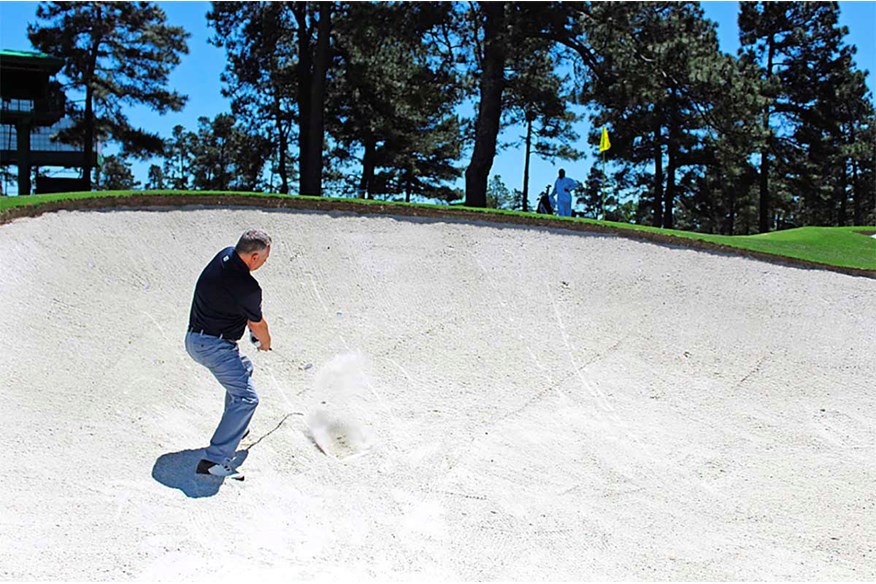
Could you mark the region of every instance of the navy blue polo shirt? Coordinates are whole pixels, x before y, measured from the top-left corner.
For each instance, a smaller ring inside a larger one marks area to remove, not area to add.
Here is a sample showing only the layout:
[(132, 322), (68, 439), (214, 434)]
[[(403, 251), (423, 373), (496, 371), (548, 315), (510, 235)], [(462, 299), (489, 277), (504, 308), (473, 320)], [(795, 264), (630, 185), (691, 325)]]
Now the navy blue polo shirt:
[(201, 274), (196, 285), (190, 313), (189, 328), (196, 331), (237, 341), (242, 337), (248, 321), (258, 322), (262, 320), (262, 292), (258, 283), (252, 276), (249, 269), (235, 251), (234, 247), (228, 247), (220, 252), (210, 261)]

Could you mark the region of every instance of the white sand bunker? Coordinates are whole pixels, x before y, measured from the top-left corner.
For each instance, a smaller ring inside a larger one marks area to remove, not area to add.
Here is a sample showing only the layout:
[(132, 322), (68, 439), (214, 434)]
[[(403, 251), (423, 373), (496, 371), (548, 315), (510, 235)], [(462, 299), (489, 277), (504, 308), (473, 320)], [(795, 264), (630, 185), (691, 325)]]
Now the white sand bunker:
[(340, 459), (363, 454), (374, 445), (373, 433), (367, 429), (365, 422), (370, 411), (374, 412), (373, 403), (374, 398), (367, 375), (367, 361), (361, 353), (354, 352), (338, 355), (317, 371), (314, 391), (305, 421), (314, 441), (325, 454)]
[[(876, 580), (876, 325), (876, 281), (829, 272), (808, 270), (606, 236), (451, 221), (244, 209), (190, 209), (155, 211), (61, 212), (0, 226), (0, 388), (4, 449), (0, 523), (0, 580), (234, 580), (706, 580)], [(260, 401), (241, 460), (246, 482), (198, 479), (193, 471), (223, 411), (223, 391), (214, 378), (185, 354), (183, 342), (195, 280), (210, 258), (253, 226), (274, 238), (271, 258), (257, 273), (275, 351), (259, 353), (245, 340), (240, 349), (252, 359)]]

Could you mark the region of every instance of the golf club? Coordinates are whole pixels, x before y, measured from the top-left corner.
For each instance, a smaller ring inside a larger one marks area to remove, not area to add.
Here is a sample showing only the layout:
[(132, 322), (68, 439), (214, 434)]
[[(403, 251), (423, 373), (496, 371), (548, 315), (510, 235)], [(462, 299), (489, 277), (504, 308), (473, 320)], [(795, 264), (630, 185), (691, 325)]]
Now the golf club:
[[(288, 364), (296, 368), (303, 370), (307, 370), (311, 368), (312, 364), (308, 363), (299, 366), (291, 359), (287, 357), (281, 353), (276, 351), (271, 347), (268, 351), (278, 356)], [(261, 343), (250, 330), (250, 340), (253, 345), (257, 348), (261, 346)]]

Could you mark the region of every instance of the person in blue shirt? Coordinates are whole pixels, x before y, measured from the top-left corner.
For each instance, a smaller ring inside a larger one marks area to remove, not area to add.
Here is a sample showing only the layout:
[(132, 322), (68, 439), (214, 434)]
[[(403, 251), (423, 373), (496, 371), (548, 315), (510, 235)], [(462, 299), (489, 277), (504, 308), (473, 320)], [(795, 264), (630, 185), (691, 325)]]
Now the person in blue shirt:
[(581, 183), (569, 177), (565, 177), (565, 169), (560, 169), (558, 173), (558, 177), (555, 182), (551, 198), (559, 216), (571, 216), (572, 198), (571, 191), (582, 187)]
[(259, 402), (259, 398), (252, 381), (253, 366), (251, 360), (239, 353), (237, 342), (243, 335), (247, 326), (259, 342), (257, 348), (262, 351), (271, 350), (271, 338), (267, 323), (262, 314), (262, 290), (251, 274), (267, 261), (271, 248), (271, 238), (263, 231), (251, 230), (244, 233), (235, 246), (223, 249), (205, 267), (196, 283), (185, 341), (186, 352), (198, 363), (208, 369), (225, 389), (225, 406), (223, 414), (203, 458), (197, 466), (196, 473), (243, 480), (243, 475), (231, 465), (238, 445), (247, 432), (250, 421)]

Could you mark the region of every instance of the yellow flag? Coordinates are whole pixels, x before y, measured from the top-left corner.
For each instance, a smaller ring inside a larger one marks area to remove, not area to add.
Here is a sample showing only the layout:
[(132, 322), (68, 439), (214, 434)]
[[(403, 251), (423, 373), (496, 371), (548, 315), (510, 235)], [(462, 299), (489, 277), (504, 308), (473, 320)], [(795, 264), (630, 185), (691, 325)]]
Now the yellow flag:
[(599, 149), (600, 153), (609, 150), (611, 146), (607, 130), (604, 126), (602, 132)]

